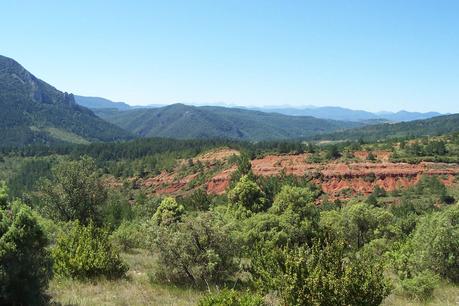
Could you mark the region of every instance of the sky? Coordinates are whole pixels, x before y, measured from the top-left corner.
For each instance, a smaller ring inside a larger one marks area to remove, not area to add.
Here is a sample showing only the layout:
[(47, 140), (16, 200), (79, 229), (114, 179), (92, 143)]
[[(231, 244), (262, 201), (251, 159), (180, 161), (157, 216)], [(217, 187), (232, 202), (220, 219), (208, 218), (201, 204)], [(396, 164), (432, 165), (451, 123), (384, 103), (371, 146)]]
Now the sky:
[(335, 1), (253, 0), (174, 0), (160, 1), (42, 0), (38, 1), (2, 0), (0, 4), (0, 54), (13, 58), (35, 75), (61, 90), (81, 95), (98, 96), (135, 105), (176, 103), (254, 106), (336, 106), (373, 111), (424, 111), (459, 112), (459, 1), (430, 0), (339, 0)]

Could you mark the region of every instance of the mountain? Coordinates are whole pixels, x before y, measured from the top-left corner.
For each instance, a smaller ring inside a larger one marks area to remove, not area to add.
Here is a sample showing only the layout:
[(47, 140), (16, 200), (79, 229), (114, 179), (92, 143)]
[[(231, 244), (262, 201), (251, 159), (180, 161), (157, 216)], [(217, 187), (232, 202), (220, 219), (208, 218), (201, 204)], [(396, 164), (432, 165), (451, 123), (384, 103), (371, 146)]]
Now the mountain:
[(81, 96), (75, 95), (75, 102), (80, 105), (90, 109), (111, 109), (111, 108), (119, 110), (127, 110), (131, 108), (131, 106), (123, 102), (114, 102), (110, 100), (104, 98), (98, 97), (91, 97)]
[(135, 109), (126, 111), (106, 110), (95, 111), (97, 115), (106, 120), (140, 136), (147, 137), (166, 137), (183, 139), (200, 138), (213, 138), (217, 137), (248, 140), (288, 139), (309, 137), (319, 133), (335, 131), (347, 128), (362, 126), (364, 124), (320, 119), (302, 116), (290, 116), (244, 109), (207, 106), (198, 107), (181, 104), (175, 104), (154, 109)]
[(381, 112), (376, 114), (381, 118), (391, 121), (397, 122), (412, 121), (425, 119), (429, 119), (435, 117), (440, 116), (443, 114), (436, 112), (430, 112), (424, 113), (416, 112), (400, 111), (395, 113), (385, 112)]
[(366, 126), (363, 128), (356, 128), (318, 136), (317, 139), (336, 140), (357, 140), (361, 139), (369, 141), (375, 141), (388, 138), (409, 137), (429, 136), (434, 135), (440, 135), (459, 131), (459, 114), (453, 114), (451, 115), (445, 115), (423, 120), (419, 120), (407, 122), (381, 124)]
[(339, 107), (313, 107), (313, 106), (302, 108), (287, 107), (269, 107), (249, 108), (251, 109), (266, 112), (273, 112), (287, 115), (298, 116), (310, 116), (323, 119), (327, 119), (343, 121), (364, 122), (364, 121), (383, 120), (397, 122), (418, 120), (422, 119), (426, 119), (442, 115), (442, 114), (435, 112), (424, 113), (401, 111), (396, 113), (388, 112), (382, 112), (376, 113), (360, 110), (355, 110)]
[(75, 103), (74, 96), (60, 91), (31, 74), (18, 63), (12, 59), (0, 55), (0, 147), (11, 146), (20, 146), (32, 144), (77, 143), (86, 143), (94, 141), (111, 141), (132, 138), (131, 134), (118, 127), (106, 122), (99, 118), (90, 110)]

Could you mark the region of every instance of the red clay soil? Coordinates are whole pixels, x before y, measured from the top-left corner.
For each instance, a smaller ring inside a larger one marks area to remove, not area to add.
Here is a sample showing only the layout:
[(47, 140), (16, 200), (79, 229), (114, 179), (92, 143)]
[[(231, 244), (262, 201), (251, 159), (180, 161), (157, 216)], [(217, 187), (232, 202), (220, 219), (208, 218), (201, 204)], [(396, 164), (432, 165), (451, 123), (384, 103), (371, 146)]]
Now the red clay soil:
[[(321, 185), (323, 191), (332, 198), (343, 198), (358, 194), (369, 195), (377, 185), (389, 192), (399, 188), (412, 186), (424, 175), (436, 175), (447, 185), (452, 185), (455, 181), (456, 175), (459, 175), (459, 164), (430, 163), (409, 164), (405, 163), (392, 163), (387, 161), (391, 152), (379, 151), (372, 152), (379, 161), (374, 163), (368, 162), (356, 162), (352, 163), (332, 162), (326, 164), (308, 163), (309, 154), (289, 155), (270, 155), (252, 161), (252, 169), (255, 175), (264, 176), (274, 176), (283, 173), (290, 175), (310, 177), (316, 184)], [(184, 177), (178, 177), (178, 170), (171, 173), (164, 172), (157, 176), (145, 179), (137, 179), (136, 184), (141, 188), (152, 194), (170, 194), (177, 195), (187, 193), (200, 186), (190, 187), (189, 183), (199, 175), (198, 173), (188, 175)], [(223, 194), (228, 188), (232, 174), (236, 169), (235, 165), (216, 174), (203, 185), (209, 194)], [(206, 171), (212, 171), (217, 163), (227, 159), (238, 152), (230, 149), (220, 149), (195, 157), (194, 161), (200, 161), (205, 165)], [(107, 179), (108, 185), (116, 187), (120, 184), (114, 179)], [(363, 161), (367, 158), (363, 152), (356, 152), (355, 156)], [(178, 163), (183, 168), (184, 160)]]
[[(284, 155), (280, 156), (270, 155), (260, 159), (252, 160), (252, 169), (255, 175), (269, 176), (281, 174), (283, 172), (290, 175), (311, 177), (315, 183), (322, 186), (322, 190), (333, 198), (340, 197), (340, 193), (349, 191), (352, 195), (359, 194), (369, 195), (377, 185), (387, 191), (392, 191), (404, 187), (408, 187), (413, 185), (424, 175), (438, 175), (447, 186), (453, 184), (455, 180), (455, 176), (459, 174), (459, 165), (454, 164), (428, 163), (413, 164), (384, 162), (374, 163), (365, 162), (348, 164), (342, 163), (314, 164), (307, 162), (307, 154), (300, 155)], [(220, 194), (224, 192), (229, 183), (232, 169), (217, 174), (208, 184), (207, 189), (209, 193)], [(381, 154), (382, 158), (389, 158), (388, 154)]]

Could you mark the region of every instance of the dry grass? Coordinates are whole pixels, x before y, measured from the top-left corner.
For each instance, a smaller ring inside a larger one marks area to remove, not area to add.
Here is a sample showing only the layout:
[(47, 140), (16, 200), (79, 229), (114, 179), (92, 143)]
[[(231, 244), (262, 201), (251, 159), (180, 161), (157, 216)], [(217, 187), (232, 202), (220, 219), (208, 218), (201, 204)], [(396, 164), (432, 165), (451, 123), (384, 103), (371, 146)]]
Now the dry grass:
[[(149, 283), (148, 272), (154, 268), (155, 258), (145, 251), (139, 250), (134, 253), (126, 254), (122, 255), (130, 267), (127, 278), (113, 281), (102, 279), (89, 282), (65, 279), (55, 279), (50, 283), (49, 293), (52, 297), (52, 302), (59, 305), (92, 305), (96, 306), (111, 305), (144, 305), (179, 306), (196, 305), (198, 300), (202, 296), (202, 292), (191, 289), (179, 288), (171, 286), (158, 285)], [(411, 300), (405, 296), (393, 293), (383, 302), (382, 306), (416, 306), (420, 305), (437, 306), (459, 306), (459, 287), (449, 284), (442, 284), (439, 288), (435, 290), (431, 300), (424, 302)]]
[(113, 281), (102, 279), (89, 282), (65, 279), (55, 279), (50, 283), (49, 293), (52, 298), (52, 302), (59, 305), (156, 305), (174, 306), (189, 305), (195, 305), (201, 296), (200, 292), (190, 289), (178, 288), (170, 286), (152, 285), (149, 281), (147, 273), (151, 270), (154, 260), (149, 254), (144, 251), (139, 251), (135, 253), (122, 255), (130, 266), (127, 278)]
[(416, 306), (420, 305), (433, 306), (459, 306), (459, 287), (449, 284), (445, 283), (435, 290), (433, 294), (432, 298), (427, 301), (414, 301), (404, 296), (393, 293), (388, 297), (385, 300), (382, 304), (382, 306)]

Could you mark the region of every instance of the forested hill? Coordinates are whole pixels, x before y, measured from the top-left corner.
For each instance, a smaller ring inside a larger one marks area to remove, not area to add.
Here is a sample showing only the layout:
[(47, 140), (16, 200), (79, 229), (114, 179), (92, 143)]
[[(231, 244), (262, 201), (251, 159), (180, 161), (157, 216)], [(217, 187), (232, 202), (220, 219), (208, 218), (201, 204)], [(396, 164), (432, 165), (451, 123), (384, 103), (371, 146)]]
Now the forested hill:
[(427, 136), (440, 135), (459, 131), (459, 114), (454, 114), (452, 115), (446, 115), (424, 120), (419, 120), (415, 121), (390, 124), (391, 123), (373, 125), (362, 128), (356, 128), (318, 136), (317, 139), (336, 140), (356, 140), (361, 139), (369, 141), (375, 141), (388, 138), (411, 137)]
[(131, 138), (131, 134), (117, 127), (98, 118), (91, 110), (76, 104), (73, 95), (61, 92), (43, 81), (38, 79), (14, 60), (0, 55), (0, 146), (20, 146), (32, 144), (73, 143), (86, 143), (94, 141), (111, 141)]
[(361, 123), (326, 120), (303, 116), (289, 116), (280, 114), (233, 108), (206, 106), (199, 107), (180, 104), (176, 104), (154, 109), (137, 109), (125, 111), (107, 110), (95, 111), (100, 117), (142, 137), (166, 137), (182, 139), (211, 138), (226, 138), (248, 140), (256, 140), (286, 139), (310, 137), (319, 133), (335, 131), (362, 126)]

